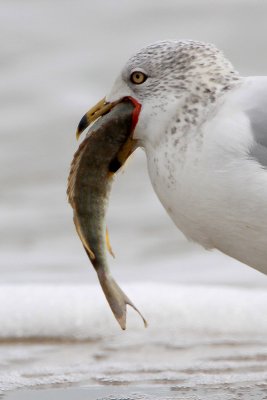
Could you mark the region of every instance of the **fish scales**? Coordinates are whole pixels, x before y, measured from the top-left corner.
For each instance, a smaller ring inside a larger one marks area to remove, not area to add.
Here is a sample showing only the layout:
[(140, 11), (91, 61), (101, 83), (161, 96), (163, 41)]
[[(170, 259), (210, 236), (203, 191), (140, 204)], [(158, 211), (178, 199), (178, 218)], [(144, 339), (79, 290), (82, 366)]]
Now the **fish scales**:
[(104, 222), (109, 195), (111, 188), (113, 174), (109, 170), (109, 164), (115, 158), (121, 147), (126, 141), (130, 134), (130, 130), (133, 107), (131, 102), (127, 102), (119, 104), (107, 114), (95, 122), (95, 124), (90, 128), (86, 138), (81, 144), (77, 152), (75, 153), (70, 172), (68, 190), (69, 201), (75, 212), (76, 226), (79, 225), (79, 231), (83, 231), (82, 232), (87, 244), (86, 249), (90, 248), (96, 257), (90, 257), (96, 269), (98, 265), (107, 267), (105, 247), (105, 232), (106, 230)]
[(110, 274), (106, 254), (106, 230), (105, 219), (108, 202), (112, 184), (112, 178), (114, 174), (114, 164), (118, 169), (121, 165), (117, 158), (128, 140), (133, 140), (130, 138), (132, 131), (132, 118), (134, 107), (131, 101), (127, 100), (116, 105), (110, 112), (99, 119), (90, 127), (86, 137), (79, 147), (74, 156), (71, 166), (68, 182), (68, 187), (67, 191), (69, 202), (73, 209), (75, 226), (86, 252), (96, 271), (102, 288), (112, 310), (114, 315), (122, 328), (126, 329), (126, 304), (131, 306), (140, 314), (146, 326), (146, 321), (130, 300), (120, 288)]

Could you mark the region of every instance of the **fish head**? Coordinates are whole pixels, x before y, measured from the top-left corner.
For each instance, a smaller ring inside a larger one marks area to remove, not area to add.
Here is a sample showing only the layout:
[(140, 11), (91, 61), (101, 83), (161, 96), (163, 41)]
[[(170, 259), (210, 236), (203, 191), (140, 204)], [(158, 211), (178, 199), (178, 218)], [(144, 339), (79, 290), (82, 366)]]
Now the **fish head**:
[(76, 133), (76, 138), (79, 139), (80, 135), (86, 128), (91, 126), (96, 120), (102, 117), (111, 111), (114, 107), (120, 103), (128, 101), (132, 103), (133, 107), (131, 125), (129, 128), (131, 133), (126, 141), (114, 159), (110, 164), (109, 169), (111, 175), (118, 171), (123, 164), (124, 164), (131, 154), (135, 151), (138, 146), (137, 140), (133, 138), (133, 134), (138, 121), (141, 109), (141, 104), (137, 100), (130, 96), (125, 96), (117, 100), (108, 103), (105, 98), (102, 99), (83, 116), (78, 126)]
[(138, 121), (139, 116), (141, 109), (141, 105), (134, 97), (130, 96), (122, 96), (117, 100), (111, 101), (107, 101), (106, 96), (102, 99), (94, 106), (86, 112), (80, 121), (76, 131), (76, 135), (77, 141), (86, 128), (90, 127), (92, 123), (96, 121), (99, 118), (106, 114), (119, 103), (125, 101), (131, 101), (134, 106), (132, 117), (132, 123), (131, 130), (134, 130)]

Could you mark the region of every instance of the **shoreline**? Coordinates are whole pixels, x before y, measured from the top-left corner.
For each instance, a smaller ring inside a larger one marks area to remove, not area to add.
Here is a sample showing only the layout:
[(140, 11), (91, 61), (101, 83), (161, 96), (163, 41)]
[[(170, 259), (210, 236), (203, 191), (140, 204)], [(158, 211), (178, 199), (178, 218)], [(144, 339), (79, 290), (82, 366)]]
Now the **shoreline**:
[(19, 390), (2, 395), (0, 393), (0, 398), (6, 400), (34, 400), (38, 397), (38, 400), (185, 400), (212, 400), (215, 398), (233, 398), (237, 398), (249, 400), (261, 400), (266, 397), (267, 384), (257, 385), (253, 387), (248, 383), (241, 388), (238, 388), (231, 385), (216, 385), (210, 384), (209, 386), (200, 384), (198, 389), (192, 387), (182, 386), (130, 386), (104, 386), (76, 387), (45, 389)]

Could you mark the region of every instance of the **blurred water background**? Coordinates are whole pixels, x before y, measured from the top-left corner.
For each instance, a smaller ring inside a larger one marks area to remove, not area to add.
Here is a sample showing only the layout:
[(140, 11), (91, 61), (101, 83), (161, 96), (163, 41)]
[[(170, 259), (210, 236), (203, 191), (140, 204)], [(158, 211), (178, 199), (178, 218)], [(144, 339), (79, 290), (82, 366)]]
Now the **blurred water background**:
[[(114, 276), (149, 320), (149, 330), (143, 329), (137, 315), (129, 311), (127, 332), (120, 332), (98, 285), (95, 274), (76, 235), (72, 221), (72, 211), (67, 202), (65, 191), (70, 162), (76, 148), (75, 131), (81, 116), (107, 93), (123, 65), (136, 50), (154, 41), (169, 38), (188, 38), (216, 43), (243, 75), (266, 75), (267, 62), (266, 41), (267, 3), (263, 0), (226, 0), (222, 2), (203, 0), (93, 1), (2, 0), (0, 6), (1, 79), (0, 84), (1, 131), (0, 142), (1, 169), (0, 226), (0, 391), (20, 388), (69, 386), (95, 388), (88, 398), (102, 399), (104, 395), (126, 393), (129, 399), (198, 399), (263, 398), (267, 390), (267, 318), (266, 313), (267, 277), (217, 252), (206, 252), (196, 245), (186, 241), (168, 218), (152, 190), (147, 174), (145, 155), (138, 150), (114, 184), (108, 215), (108, 222), (112, 244), (117, 258), (109, 262)], [(111, 384), (113, 389), (102, 389)]]

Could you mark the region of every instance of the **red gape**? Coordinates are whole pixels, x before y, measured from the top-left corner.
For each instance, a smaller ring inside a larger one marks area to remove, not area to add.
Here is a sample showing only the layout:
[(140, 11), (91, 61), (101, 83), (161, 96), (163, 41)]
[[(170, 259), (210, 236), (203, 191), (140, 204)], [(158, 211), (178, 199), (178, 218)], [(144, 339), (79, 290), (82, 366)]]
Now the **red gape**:
[(130, 100), (134, 105), (135, 107), (132, 114), (132, 123), (131, 130), (132, 132), (135, 128), (138, 121), (139, 116), (141, 109), (142, 106), (141, 105), (137, 100), (130, 96), (125, 97)]

